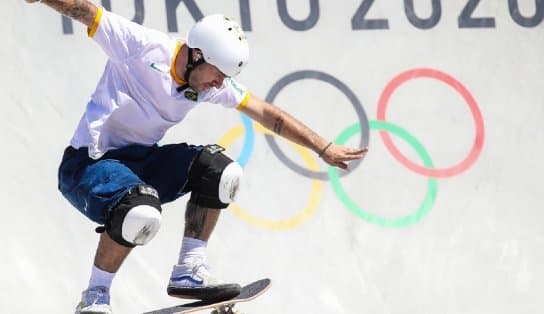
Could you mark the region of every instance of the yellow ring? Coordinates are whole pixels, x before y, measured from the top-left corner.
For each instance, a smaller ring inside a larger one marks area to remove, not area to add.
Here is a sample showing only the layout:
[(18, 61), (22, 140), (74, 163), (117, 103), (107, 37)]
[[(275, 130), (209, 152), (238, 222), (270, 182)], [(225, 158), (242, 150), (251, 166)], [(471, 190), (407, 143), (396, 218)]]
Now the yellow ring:
[[(238, 205), (234, 203), (230, 204), (229, 208), (234, 215), (240, 218), (247, 223), (264, 229), (277, 231), (289, 229), (293, 228), (301, 224), (312, 216), (316, 212), (319, 202), (323, 183), (316, 179), (311, 179), (311, 188), (309, 200), (300, 212), (290, 218), (279, 220), (268, 220), (254, 216), (244, 210)], [(217, 143), (226, 148), (243, 135), (244, 129), (241, 124), (227, 131)], [(302, 157), (309, 170), (318, 170), (318, 165), (306, 148), (288, 141), (288, 142)], [(254, 122), (254, 129), (261, 133), (274, 134), (262, 126)]]

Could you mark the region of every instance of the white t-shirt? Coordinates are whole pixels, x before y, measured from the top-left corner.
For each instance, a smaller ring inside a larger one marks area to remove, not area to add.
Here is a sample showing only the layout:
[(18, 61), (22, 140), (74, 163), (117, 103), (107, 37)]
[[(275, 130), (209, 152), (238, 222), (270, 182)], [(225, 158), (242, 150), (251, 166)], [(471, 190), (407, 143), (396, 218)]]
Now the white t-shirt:
[(110, 150), (133, 144), (152, 145), (158, 142), (164, 135), (168, 129), (183, 120), (187, 113), (200, 102), (209, 102), (231, 108), (241, 108), (248, 102), (249, 94), (246, 88), (231, 78), (226, 78), (221, 88), (212, 88), (198, 94), (189, 88), (179, 93), (176, 88), (184, 84), (174, 70), (175, 58), (183, 43), (159, 31), (148, 29), (103, 9), (99, 8), (93, 27), (89, 29), (89, 35), (99, 44), (109, 57), (105, 70), (70, 143), (74, 148), (87, 147), (91, 158), (98, 159)]

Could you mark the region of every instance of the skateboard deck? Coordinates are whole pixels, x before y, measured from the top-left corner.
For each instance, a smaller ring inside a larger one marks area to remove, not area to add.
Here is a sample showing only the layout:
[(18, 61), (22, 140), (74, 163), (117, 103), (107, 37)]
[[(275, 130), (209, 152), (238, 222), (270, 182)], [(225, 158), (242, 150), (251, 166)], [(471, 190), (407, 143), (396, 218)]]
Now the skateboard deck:
[(271, 279), (262, 279), (242, 287), (239, 295), (231, 299), (219, 302), (207, 301), (199, 301), (180, 305), (161, 309), (143, 314), (182, 314), (205, 310), (215, 310), (211, 313), (223, 314), (234, 313), (233, 306), (238, 303), (251, 301), (265, 292), (271, 285)]

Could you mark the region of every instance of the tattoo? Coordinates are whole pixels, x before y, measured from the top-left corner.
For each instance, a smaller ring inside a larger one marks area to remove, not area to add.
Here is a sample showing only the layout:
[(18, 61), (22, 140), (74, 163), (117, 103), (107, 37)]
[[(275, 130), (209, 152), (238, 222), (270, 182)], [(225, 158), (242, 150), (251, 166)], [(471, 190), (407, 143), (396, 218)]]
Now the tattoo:
[(317, 134), (308, 127), (287, 113), (277, 107), (272, 105), (266, 112), (265, 121), (267, 121), (269, 125), (273, 123), (273, 125), (268, 128), (273, 130), (276, 134), (280, 135), (287, 139), (311, 149), (317, 152), (322, 149), (322, 142), (319, 135)]
[(204, 230), (205, 223), (207, 218), (208, 210), (207, 208), (203, 208), (188, 201), (185, 216), (185, 237), (200, 238)]
[(89, 15), (90, 11), (90, 10), (87, 4), (87, 1), (83, 0), (75, 0), (73, 6), (67, 10), (69, 16), (73, 18), (78, 20)]
[(283, 125), (284, 121), (281, 116), (279, 117), (277, 117), (274, 122), (274, 126), (273, 131), (279, 135), (280, 135), (283, 128)]
[(93, 24), (96, 12), (96, 8), (95, 5), (86, 0), (73, 0), (73, 2), (68, 3), (64, 0), (42, 0), (42, 3), (44, 3), (55, 9), (55, 10), (64, 15), (77, 20), (83, 23), (88, 26), (90, 26)]

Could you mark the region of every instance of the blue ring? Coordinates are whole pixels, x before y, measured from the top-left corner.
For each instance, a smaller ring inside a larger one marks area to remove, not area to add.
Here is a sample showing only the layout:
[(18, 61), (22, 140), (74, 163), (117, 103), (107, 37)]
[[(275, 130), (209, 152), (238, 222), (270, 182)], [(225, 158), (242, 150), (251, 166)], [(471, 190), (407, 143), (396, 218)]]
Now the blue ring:
[(252, 153), (254, 147), (254, 143), (255, 135), (252, 120), (244, 114), (240, 112), (245, 133), (244, 136), (244, 142), (242, 150), (237, 160), (237, 161), (242, 167), (246, 166)]

